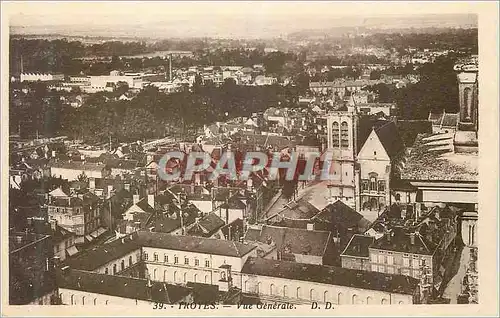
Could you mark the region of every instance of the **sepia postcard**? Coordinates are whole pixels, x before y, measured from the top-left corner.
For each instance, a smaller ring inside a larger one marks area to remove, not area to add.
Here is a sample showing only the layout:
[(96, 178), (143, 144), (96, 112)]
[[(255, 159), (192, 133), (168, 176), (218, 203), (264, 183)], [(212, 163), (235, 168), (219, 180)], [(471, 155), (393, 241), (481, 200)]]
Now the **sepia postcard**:
[(345, 316), (499, 316), (498, 289), (498, 91), (498, 2), (394, 2), (276, 1), (124, 2), (2, 1), (1, 206), (2, 316)]

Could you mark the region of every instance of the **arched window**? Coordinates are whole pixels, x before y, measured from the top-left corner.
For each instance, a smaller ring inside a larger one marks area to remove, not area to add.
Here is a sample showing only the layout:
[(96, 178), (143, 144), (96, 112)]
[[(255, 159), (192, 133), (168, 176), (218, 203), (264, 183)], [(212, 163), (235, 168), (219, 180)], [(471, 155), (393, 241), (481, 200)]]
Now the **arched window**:
[(358, 298), (358, 297), (355, 293), (352, 297), (352, 304), (357, 304)]
[(186, 283), (187, 281), (187, 273), (184, 273), (183, 276), (183, 282)]
[(224, 271), (223, 270), (220, 274), (220, 277), (222, 281), (225, 281), (226, 279), (226, 275)]
[(332, 147), (339, 147), (340, 140), (339, 123), (337, 122), (333, 122), (332, 127)]
[(113, 275), (115, 275), (117, 271), (117, 265), (115, 264), (113, 264)]
[(244, 286), (243, 290), (244, 292), (248, 292), (248, 280), (244, 282)]
[(108, 300), (106, 300), (105, 303), (105, 305), (108, 305)]
[(283, 297), (288, 297), (288, 289), (287, 285), (284, 285), (283, 288)]
[(74, 299), (74, 294), (72, 294), (70, 298), (70, 301), (71, 305), (76, 305), (75, 298)]
[(207, 275), (206, 274), (204, 280), (206, 284), (209, 283), (209, 276)]
[(395, 199), (397, 202), (401, 201), (401, 197), (399, 193), (396, 193), (395, 198)]
[(176, 282), (177, 282), (177, 271), (174, 271), (173, 276), (173, 281)]
[(109, 274), (108, 268), (105, 268), (105, 274)]
[(341, 147), (344, 148), (348, 148), (349, 146), (349, 138), (348, 123), (344, 121), (344, 122), (341, 123)]
[(59, 295), (59, 299), (61, 303), (64, 303), (63, 299), (63, 295), (61, 292)]
[(147, 261), (148, 259), (148, 254), (149, 253), (145, 252), (143, 254), (143, 259)]
[(384, 305), (388, 304), (388, 303), (387, 299), (383, 298), (381, 301), (381, 304)]
[(337, 300), (337, 304), (339, 304), (339, 305), (343, 303), (343, 296), (342, 292), (339, 292), (338, 295)]
[(257, 285), (257, 292), (259, 295), (262, 291), (262, 284), (260, 281)]
[(300, 299), (301, 297), (301, 288), (299, 287), (297, 287), (296, 292), (296, 298)]
[(194, 274), (193, 279), (195, 283), (198, 281), (198, 275), (196, 274)]
[(121, 260), (121, 270), (122, 272), (125, 268), (125, 261), (123, 260)]
[(153, 280), (157, 280), (157, 270), (156, 267), (153, 271)]
[(405, 303), (403, 301), (398, 301), (400, 302), (397, 304), (401, 305)]
[(85, 305), (85, 296), (82, 296), (82, 305)]
[(329, 297), (328, 292), (329, 291), (325, 291), (323, 297), (323, 301), (326, 302), (328, 301), (328, 295)]
[(132, 256), (129, 256), (129, 266), (130, 268), (133, 264), (133, 260)]
[(275, 286), (274, 284), (270, 284), (270, 291), (269, 295), (274, 295), (275, 293)]
[(154, 253), (153, 257), (154, 255), (154, 261), (157, 262), (158, 262), (158, 254), (156, 253)]
[(168, 276), (167, 270), (164, 270), (163, 281), (166, 282), (167, 280), (167, 274)]
[(372, 304), (372, 299), (369, 295), (366, 299), (366, 304)]
[(97, 305), (97, 298), (94, 298), (93, 303), (94, 306)]
[(309, 297), (310, 295), (310, 300), (313, 301), (316, 299), (316, 293), (314, 289), (312, 289), (311, 288), (310, 293)]

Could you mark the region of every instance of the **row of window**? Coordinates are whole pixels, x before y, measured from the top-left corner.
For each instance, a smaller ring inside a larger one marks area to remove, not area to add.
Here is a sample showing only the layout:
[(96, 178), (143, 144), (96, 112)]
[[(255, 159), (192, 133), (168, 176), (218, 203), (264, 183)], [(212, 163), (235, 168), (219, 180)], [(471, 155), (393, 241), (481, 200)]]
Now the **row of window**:
[[(158, 253), (154, 253), (153, 256), (153, 261), (156, 262), (160, 262)], [(163, 254), (163, 263), (169, 263), (169, 257), (167, 254)], [(184, 265), (190, 265), (191, 263), (190, 259), (188, 257), (184, 257)], [(179, 257), (176, 255), (174, 255), (173, 260), (173, 264), (179, 264)], [(143, 259), (147, 261), (149, 260), (149, 256), (147, 252), (143, 252)], [(200, 266), (200, 263), (199, 259), (195, 258), (194, 261), (194, 266)], [(204, 265), (206, 267), (210, 267), (210, 260), (205, 260)]]
[[(346, 294), (345, 296), (341, 291), (336, 295), (331, 295), (329, 291), (324, 291), (322, 299), (323, 302), (332, 301), (337, 304), (347, 304)], [(273, 296), (280, 296), (289, 298), (291, 297), (289, 293), (288, 286), (284, 285), (282, 289), (280, 294), (278, 294), (278, 289), (274, 284), (270, 284), (269, 289), (268, 295)], [(355, 294), (351, 298), (351, 304), (375, 304), (373, 298), (369, 296), (364, 299)], [(309, 290), (308, 300), (313, 301), (321, 301), (317, 292), (314, 288)], [(301, 287), (297, 287), (293, 296), (298, 299), (304, 299), (303, 291)], [(256, 285), (257, 291), (256, 289), (257, 294), (265, 294), (265, 292), (262, 288), (262, 283), (259, 282), (257, 286)], [(248, 281), (245, 281), (244, 286), (244, 290), (247, 292), (253, 292), (249, 290)], [(390, 302), (385, 298), (381, 298), (381, 304), (387, 304)], [(404, 302), (400, 300), (399, 304), (403, 304)]]
[[(203, 279), (196, 273), (193, 274), (192, 280), (188, 280), (187, 272), (182, 273), (182, 274), (177, 271), (172, 271), (172, 280), (169, 279), (169, 275), (170, 275), (168, 270), (163, 270), (163, 274), (161, 278), (161, 273), (158, 269), (154, 268), (152, 272), (152, 275), (147, 273), (150, 278), (155, 281), (160, 281), (167, 282), (172, 281), (175, 283), (186, 283), (189, 281), (196, 283), (202, 283), (209, 284), (211, 283), (209, 274), (205, 274)], [(220, 276), (220, 280), (226, 280), (226, 273), (221, 271)], [(182, 276), (182, 281), (181, 279)]]
[(385, 192), (386, 185), (386, 181), (384, 180), (377, 180), (377, 179), (373, 177), (369, 179), (371, 180), (363, 179), (361, 182), (361, 189), (363, 192), (368, 191)]
[[(120, 271), (122, 271), (129, 267), (131, 267), (133, 264), (133, 257), (130, 255), (128, 259), (128, 266), (126, 266), (125, 261), (124, 259), (121, 260), (120, 265)], [(114, 275), (118, 272), (118, 268), (117, 264), (113, 264), (112, 269), (112, 274)], [(109, 274), (109, 270), (106, 266), (105, 270), (105, 274)], [(139, 254), (138, 257), (140, 256)]]
[[(395, 265), (394, 258), (391, 252), (388, 252), (387, 255), (381, 254), (371, 254), (370, 257), (371, 263), (380, 264)], [(424, 265), (425, 261), (422, 257), (420, 260), (418, 256), (416, 256), (410, 257), (409, 254), (403, 254), (403, 267), (412, 267), (416, 269), (420, 268), (420, 266)], [(375, 266), (377, 265), (372, 265)]]

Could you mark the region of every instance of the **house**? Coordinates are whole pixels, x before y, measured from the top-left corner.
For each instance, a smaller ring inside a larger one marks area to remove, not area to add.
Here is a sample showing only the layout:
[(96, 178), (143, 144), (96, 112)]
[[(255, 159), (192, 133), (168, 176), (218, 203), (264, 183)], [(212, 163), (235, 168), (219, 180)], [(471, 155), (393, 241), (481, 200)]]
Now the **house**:
[(444, 110), (443, 113), (435, 113), (429, 112), (428, 120), (432, 123), (432, 134), (445, 133), (443, 134), (450, 133), (454, 133), (457, 129), (458, 124), (459, 120), (459, 113), (447, 113)]
[(230, 223), (238, 219), (247, 219), (247, 208), (246, 204), (241, 201), (238, 197), (232, 196), (226, 200), (226, 202), (221, 205), (217, 208), (215, 213), (217, 214), (219, 218), (223, 220), (226, 224)]
[(83, 174), (89, 178), (104, 178), (108, 177), (111, 173), (111, 169), (107, 168), (104, 164), (94, 163), (88, 163), (83, 161), (79, 162), (69, 161), (55, 161), (49, 163), (50, 171), (51, 175), (55, 177), (59, 177), (70, 181), (78, 179), (79, 176)]
[(77, 236), (75, 243), (90, 242), (107, 231), (102, 226), (102, 218), (101, 213), (102, 207), (101, 202), (97, 196), (85, 189), (67, 195), (62, 189), (58, 188), (49, 193), (48, 200), (46, 204), (49, 222), (55, 222), (61, 227)]
[(396, 125), (393, 121), (380, 122), (379, 127), (374, 127), (362, 147), (358, 154), (360, 181), (359, 206), (363, 215), (371, 221), (375, 220), (383, 209), (390, 204), (390, 187), (391, 177), (405, 153), (405, 147), (403, 142), (399, 135)]
[(226, 291), (233, 287), (241, 288), (241, 270), (248, 257), (256, 256), (255, 247), (237, 242), (192, 236), (172, 235), (164, 233), (144, 231), (141, 230), (109, 243), (101, 245), (68, 261), (67, 264), (70, 268), (94, 273), (131, 276), (131, 274), (136, 277), (148, 277), (153, 282), (163, 282), (169, 284), (185, 285), (189, 283), (202, 283), (219, 286), (219, 290)]
[(371, 267), (369, 253), (369, 246), (374, 242), (375, 238), (371, 236), (362, 235), (358, 234), (354, 234), (345, 248), (340, 255), (341, 259), (341, 263), (343, 268), (348, 268), (352, 269), (370, 271)]
[(244, 237), (244, 242), (254, 242), (258, 248), (263, 244), (268, 245), (270, 250), (275, 249), (274, 253), (269, 253), (263, 257), (281, 260), (295, 261), (299, 263), (318, 264), (329, 264), (335, 253), (335, 249), (331, 232), (327, 231), (318, 231), (311, 228), (305, 229), (281, 227), (267, 225), (263, 225), (257, 234), (255, 229), (249, 230)]
[(214, 213), (209, 213), (201, 218), (196, 218), (195, 222), (188, 227), (186, 231), (186, 235), (205, 237), (210, 238), (210, 237), (219, 238), (219, 239), (224, 237), (221, 228), (227, 223)]

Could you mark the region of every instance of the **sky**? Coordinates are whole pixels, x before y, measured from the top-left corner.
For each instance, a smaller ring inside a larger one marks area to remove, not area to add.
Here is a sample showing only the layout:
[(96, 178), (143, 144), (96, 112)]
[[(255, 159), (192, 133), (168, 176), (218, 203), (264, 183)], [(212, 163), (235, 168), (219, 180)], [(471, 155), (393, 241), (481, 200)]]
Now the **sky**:
[[(378, 27), (391, 26), (399, 27), (410, 26), (469, 26), (477, 22), (475, 16), (466, 14), (474, 12), (474, 3), (468, 3), (466, 6), (448, 2), (433, 2), (413, 3), (403, 2), (375, 3), (357, 2), (353, 3), (337, 2), (287, 2), (283, 1), (267, 2), (221, 2), (200, 2), (120, 2), (31, 2), (27, 3), (15, 2), (5, 3), (1, 5), (8, 10), (9, 24), (13, 33), (52, 33), (63, 31), (80, 35), (102, 35), (106, 33), (141, 36), (148, 35), (154, 37), (166, 35), (173, 36), (263, 37), (284, 35), (291, 32), (306, 29), (317, 29), (341, 26), (374, 26)], [(449, 15), (437, 17), (436, 13)], [(380, 19), (389, 15), (390, 19)], [(462, 14), (457, 17), (449, 14)]]

